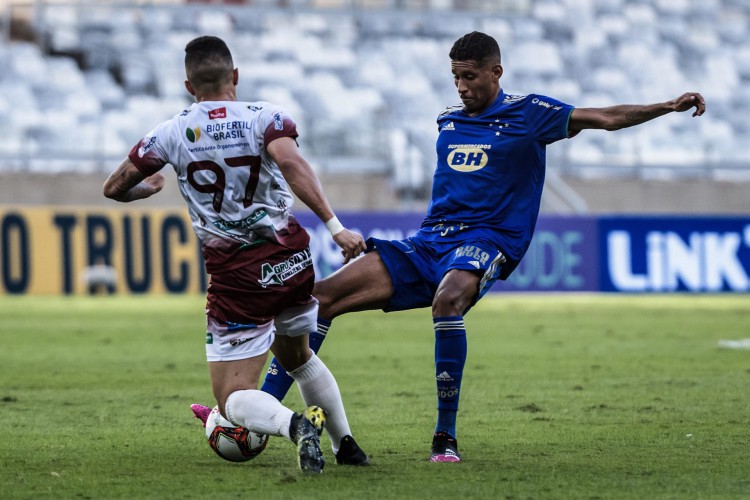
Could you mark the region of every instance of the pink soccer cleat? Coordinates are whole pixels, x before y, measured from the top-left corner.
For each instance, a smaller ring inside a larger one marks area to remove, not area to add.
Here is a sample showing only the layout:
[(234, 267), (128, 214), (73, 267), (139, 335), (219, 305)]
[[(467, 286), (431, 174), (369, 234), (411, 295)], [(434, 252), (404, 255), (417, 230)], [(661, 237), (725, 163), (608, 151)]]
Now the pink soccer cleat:
[(191, 404), (191, 410), (193, 411), (195, 418), (200, 420), (204, 428), (206, 426), (206, 422), (212, 410), (211, 408), (204, 405), (198, 404)]

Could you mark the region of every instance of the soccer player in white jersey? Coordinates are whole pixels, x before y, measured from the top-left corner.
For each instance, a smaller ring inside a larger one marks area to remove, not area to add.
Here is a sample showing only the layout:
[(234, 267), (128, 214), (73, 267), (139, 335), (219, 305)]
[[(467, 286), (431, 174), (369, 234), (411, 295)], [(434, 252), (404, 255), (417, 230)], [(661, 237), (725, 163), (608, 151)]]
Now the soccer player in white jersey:
[[(124, 203), (152, 196), (162, 189), (165, 177), (159, 172), (167, 163), (172, 164), (196, 234), (201, 241), (208, 274), (206, 351), (213, 392), (222, 414), (235, 424), (263, 434), (287, 437), (298, 445), (299, 467), (306, 473), (320, 473), (325, 463), (318, 438), (325, 422), (338, 464), (362, 465), (370, 461), (352, 437), (337, 383), (328, 368), (308, 347), (308, 334), (315, 331), (318, 304), (311, 294), (315, 280), (307, 234), (290, 213), (294, 193), (325, 223), (347, 262), (365, 249), (363, 238), (339, 223), (312, 169), (298, 151), (296, 123), (281, 107), (265, 102), (244, 102), (236, 100), (238, 73), (227, 45), (219, 38), (206, 36), (194, 39), (185, 47), (186, 88), (197, 100), (190, 108), (157, 126), (136, 145), (104, 184), (104, 196)], [(269, 348), (297, 383), (307, 409), (297, 414), (269, 394), (256, 390)]]

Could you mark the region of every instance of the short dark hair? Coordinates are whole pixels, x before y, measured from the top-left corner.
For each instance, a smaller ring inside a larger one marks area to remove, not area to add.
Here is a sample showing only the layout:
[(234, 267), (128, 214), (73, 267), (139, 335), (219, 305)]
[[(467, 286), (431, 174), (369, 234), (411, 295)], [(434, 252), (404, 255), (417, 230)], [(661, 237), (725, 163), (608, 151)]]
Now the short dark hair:
[(190, 41), (185, 48), (185, 66), (187, 78), (194, 86), (202, 87), (207, 86), (217, 87), (231, 81), (234, 65), (231, 53), (225, 42), (216, 36), (201, 36)]
[(496, 40), (492, 37), (484, 33), (474, 31), (463, 36), (454, 42), (449, 55), (450, 59), (454, 61), (467, 61), (472, 60), (483, 64), (495, 59), (500, 63), (501, 59), (501, 55), (499, 46)]

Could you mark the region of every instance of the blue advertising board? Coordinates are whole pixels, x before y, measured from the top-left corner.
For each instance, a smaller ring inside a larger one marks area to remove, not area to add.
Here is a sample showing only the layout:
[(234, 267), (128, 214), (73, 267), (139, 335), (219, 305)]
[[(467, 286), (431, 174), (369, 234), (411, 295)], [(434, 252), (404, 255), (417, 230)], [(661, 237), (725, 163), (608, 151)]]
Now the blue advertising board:
[[(402, 239), (411, 236), (419, 230), (424, 214), (410, 212), (400, 213), (376, 213), (372, 212), (360, 213), (354, 213), (339, 213), (338, 215), (341, 221), (347, 228), (360, 233), (365, 239), (372, 237), (383, 239)], [(339, 247), (334, 243), (327, 228), (314, 214), (307, 212), (301, 212), (294, 215), (310, 235), (310, 246), (317, 278), (324, 277), (341, 267), (342, 263), (342, 258)]]
[(517, 268), (505, 282), (498, 282), (492, 291), (594, 291), (599, 289), (599, 271), (597, 266), (598, 246), (596, 219), (592, 217), (576, 217), (548, 216), (539, 218), (534, 236), (526, 254)]
[[(507, 281), (498, 281), (493, 288), (493, 292), (595, 292), (658, 293), (681, 292), (710, 293), (750, 293), (750, 217), (689, 217), (641, 216), (637, 217), (541, 216), (529, 249), (519, 266)], [(124, 209), (100, 209), (85, 207), (0, 207), (0, 294), (56, 294), (71, 295), (92, 293), (91, 281), (104, 271), (108, 273), (107, 293), (193, 293), (205, 291), (208, 282), (198, 242), (186, 210), (128, 208)], [(421, 213), (340, 212), (339, 217), (346, 226), (368, 237), (397, 240), (412, 236), (419, 228), (424, 217)], [(343, 258), (325, 226), (312, 213), (301, 211), (295, 214), (309, 233), (316, 274), (320, 279), (341, 267)]]
[(601, 290), (617, 292), (750, 292), (750, 217), (613, 217), (599, 219), (599, 246), (601, 250), (599, 261)]
[[(525, 258), (507, 281), (498, 281), (491, 291), (598, 291), (598, 269), (597, 265), (598, 241), (596, 231), (596, 219), (591, 217), (540, 217), (535, 234)], [(412, 235), (419, 229), (423, 216), (415, 213), (354, 213), (340, 215), (341, 221), (348, 227), (361, 233), (365, 238), (374, 237), (385, 239), (402, 239)], [(341, 267), (341, 255), (325, 226), (312, 214), (302, 213), (295, 215), (311, 235), (311, 247), (317, 277), (323, 277)]]
[[(540, 216), (534, 237), (524, 259), (507, 281), (500, 281), (491, 289), (496, 292), (584, 291), (631, 292), (750, 292), (750, 217), (642, 217)], [(389, 239), (402, 239), (417, 231), (422, 219), (421, 214), (385, 214), (361, 213), (342, 215), (342, 222), (365, 235)], [(316, 258), (316, 272), (322, 277), (339, 268), (342, 259), (323, 224), (310, 214), (297, 216), (311, 233), (313, 254)]]

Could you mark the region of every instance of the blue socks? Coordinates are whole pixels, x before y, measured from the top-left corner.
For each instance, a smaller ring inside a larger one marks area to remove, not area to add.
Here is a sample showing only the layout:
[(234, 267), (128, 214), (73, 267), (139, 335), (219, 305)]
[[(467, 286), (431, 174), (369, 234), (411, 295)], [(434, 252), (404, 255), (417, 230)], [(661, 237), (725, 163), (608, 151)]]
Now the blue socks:
[[(282, 401), (286, 395), (294, 381), (281, 366), (274, 357), (270, 364), (263, 384), (261, 390), (275, 397), (277, 400)], [(311, 350), (317, 354), (325, 338), (331, 323), (330, 321), (318, 318), (318, 331), (309, 333), (309, 343)]]
[[(433, 318), (435, 334), (435, 363), (438, 404), (438, 414), (435, 432), (446, 432), (456, 438), (456, 419), (459, 402), (459, 394), (464, 366), (467, 354), (467, 341), (463, 317), (459, 316)], [(274, 357), (271, 363), (261, 390), (270, 394), (280, 401), (285, 397), (294, 381), (279, 364)], [(332, 322), (322, 319), (318, 319), (318, 331), (309, 334), (309, 341), (311, 349), (317, 354)]]
[(456, 438), (456, 418), (459, 402), (459, 394), (463, 370), (467, 354), (467, 341), (463, 316), (433, 318), (435, 334), (435, 361), (438, 407), (438, 416), (435, 432), (445, 432)]

